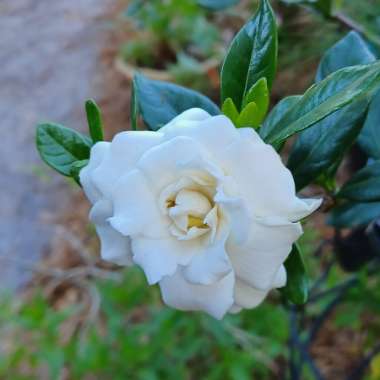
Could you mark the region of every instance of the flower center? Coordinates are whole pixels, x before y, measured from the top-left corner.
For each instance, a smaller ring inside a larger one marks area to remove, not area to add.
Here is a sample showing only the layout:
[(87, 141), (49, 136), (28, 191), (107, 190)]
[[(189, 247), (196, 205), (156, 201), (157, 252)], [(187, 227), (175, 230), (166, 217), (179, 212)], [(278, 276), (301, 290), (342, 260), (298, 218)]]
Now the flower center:
[(170, 228), (171, 233), (180, 240), (188, 240), (203, 235), (211, 229), (215, 218), (213, 210), (214, 206), (207, 196), (200, 191), (186, 189), (182, 189), (175, 195), (166, 200), (167, 212), (173, 223)]

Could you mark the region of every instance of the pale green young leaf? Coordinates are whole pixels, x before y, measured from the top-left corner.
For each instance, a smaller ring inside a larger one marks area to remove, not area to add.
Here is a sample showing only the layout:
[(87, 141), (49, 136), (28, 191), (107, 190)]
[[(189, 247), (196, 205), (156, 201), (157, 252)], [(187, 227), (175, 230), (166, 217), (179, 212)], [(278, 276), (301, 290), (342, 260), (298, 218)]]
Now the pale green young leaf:
[(227, 98), (224, 102), (222, 106), (222, 113), (228, 117), (236, 127), (237, 124), (237, 121), (239, 116), (239, 112), (238, 112), (234, 103), (232, 99), (231, 98)]
[(270, 98), (269, 97), (269, 91), (266, 78), (262, 78), (253, 85), (245, 96), (243, 102), (243, 109), (248, 103), (255, 102), (258, 108), (260, 120), (260, 124), (263, 121), (268, 111)]
[(237, 126), (238, 128), (243, 127), (247, 127), (258, 128), (260, 125), (261, 120), (261, 116), (258, 108), (255, 102), (251, 102), (244, 107), (237, 120)]

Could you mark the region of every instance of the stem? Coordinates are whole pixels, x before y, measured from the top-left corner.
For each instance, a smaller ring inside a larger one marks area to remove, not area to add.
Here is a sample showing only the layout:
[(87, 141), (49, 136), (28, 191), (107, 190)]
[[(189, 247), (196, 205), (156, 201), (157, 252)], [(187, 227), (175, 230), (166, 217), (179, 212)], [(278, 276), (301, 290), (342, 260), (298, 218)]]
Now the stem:
[(359, 24), (350, 18), (346, 15), (340, 12), (336, 12), (336, 13), (332, 15), (332, 18), (339, 22), (340, 24), (349, 29), (355, 30), (356, 31), (361, 34), (365, 34), (365, 30), (362, 25)]
[[(326, 268), (322, 274), (315, 282), (311, 288), (310, 291), (311, 295), (312, 294), (316, 293), (317, 289), (320, 288), (327, 278), (330, 272), (330, 271), (335, 263), (335, 259), (333, 259), (327, 264)], [(310, 297), (309, 300), (310, 303), (312, 297)]]
[(289, 367), (290, 369), (290, 376), (291, 380), (300, 380), (302, 377), (302, 373), (305, 363), (309, 368), (315, 380), (325, 380), (315, 363), (309, 352), (309, 345), (302, 342), (298, 332), (298, 323), (299, 323), (297, 311), (296, 307), (291, 307), (289, 311), (290, 335), (289, 341), (290, 357)]
[(296, 353), (298, 336), (297, 325), (298, 324), (296, 311), (294, 306), (291, 306), (289, 310), (289, 331), (290, 329), (289, 345), (290, 357), (289, 361), (290, 377), (291, 380), (300, 380), (300, 371), (302, 371), (302, 363), (297, 364), (297, 357)]
[(343, 284), (339, 289), (340, 290), (338, 294), (327, 306), (323, 311), (317, 318), (314, 323), (311, 327), (308, 339), (307, 340), (308, 347), (315, 339), (321, 328), (325, 322), (329, 317), (335, 309), (341, 302), (347, 291), (355, 282), (351, 280)]
[(322, 298), (324, 298), (333, 294), (339, 291), (345, 291), (352, 286), (354, 286), (358, 281), (358, 279), (355, 275), (344, 282), (339, 284), (332, 288), (316, 293), (311, 296), (310, 297), (308, 301), (310, 303), (318, 301)]
[(362, 25), (351, 19), (351, 18), (344, 14), (340, 12), (336, 12), (330, 16), (330, 19), (339, 23), (346, 28), (352, 30), (354, 30), (360, 34), (364, 35), (367, 39), (378, 47), (380, 47), (380, 39), (375, 35), (367, 30)]
[(367, 354), (359, 364), (347, 378), (347, 380), (351, 380), (360, 379), (363, 377), (365, 371), (371, 362), (374, 357), (380, 352), (380, 343), (379, 343)]

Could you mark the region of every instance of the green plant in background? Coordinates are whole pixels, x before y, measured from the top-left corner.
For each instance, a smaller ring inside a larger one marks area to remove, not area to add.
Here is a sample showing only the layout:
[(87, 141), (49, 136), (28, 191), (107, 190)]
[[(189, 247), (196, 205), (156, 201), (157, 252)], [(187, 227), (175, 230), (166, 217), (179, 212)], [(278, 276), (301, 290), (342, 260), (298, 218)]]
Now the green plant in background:
[[(362, 117), (380, 86), (380, 68), (378, 60), (367, 64), (347, 67), (339, 67), (306, 91), (304, 95), (285, 99), (277, 105), (264, 120), (268, 102), (268, 90), (271, 86), (276, 72), (277, 54), (277, 29), (274, 14), (267, 0), (263, 0), (256, 14), (241, 30), (232, 42), (223, 64), (221, 75), (221, 98), (231, 106), (224, 108), (231, 118), (258, 129), (261, 137), (265, 142), (280, 150), (288, 138), (294, 135), (299, 137), (289, 160), (289, 166), (293, 173), (297, 188), (301, 189), (311, 183), (318, 183), (319, 178), (338, 166), (344, 154), (355, 141), (363, 125)], [(202, 108), (214, 116), (220, 112), (218, 107), (208, 98), (196, 92), (174, 84), (151, 80), (138, 74), (133, 83), (133, 93), (131, 105), (132, 126), (137, 127), (136, 121), (139, 114), (150, 129), (157, 130), (183, 111), (193, 107)], [(65, 175), (70, 175), (71, 165), (87, 158), (91, 143), (88, 138), (58, 125), (44, 124), (37, 128), (37, 146), (42, 157), (47, 163)], [(289, 280), (296, 271), (292, 264), (288, 271)], [(304, 281), (299, 277), (299, 286), (304, 288)], [(294, 292), (290, 299), (298, 299), (298, 295)], [(320, 73), (325, 65), (324, 59), (321, 64)], [(302, 138), (306, 133), (310, 134), (307, 139)], [(94, 124), (89, 122), (90, 131)], [(298, 266), (302, 266), (302, 262), (298, 260)], [(364, 133), (370, 127), (366, 126)]]
[(140, 68), (150, 68), (165, 71), (181, 84), (200, 89), (207, 89), (207, 74), (208, 66), (206, 62), (213, 58), (215, 62), (213, 68), (217, 67), (221, 54), (221, 37), (219, 28), (209, 20), (207, 11), (192, 0), (177, 1), (173, 0), (165, 1), (154, 0), (154, 1), (135, 0), (130, 4), (125, 12), (126, 19), (134, 25), (135, 36), (121, 47), (120, 53), (125, 62)]
[[(274, 306), (266, 305), (243, 316), (233, 316), (220, 323), (205, 315), (186, 314), (162, 307), (158, 292), (146, 287), (143, 274), (137, 270), (128, 270), (117, 280), (84, 281), (81, 285), (102, 301), (91, 321), (86, 321), (86, 314), (82, 323), (74, 322), (81, 314), (85, 305), (57, 311), (50, 307), (45, 298), (38, 292), (27, 303), (15, 305), (10, 299), (2, 301), (0, 311), (0, 324), (7, 323), (7, 329), (0, 330), (0, 336), (4, 350), (0, 351), (0, 377), (16, 379), (37, 379), (45, 373), (50, 380), (59, 379), (64, 371), (73, 379), (93, 378), (100, 379), (107, 377), (114, 379), (189, 379), (193, 378), (216, 379), (250, 379), (253, 374), (262, 378), (276, 374), (279, 369), (273, 359), (283, 355), (283, 347), (287, 339), (287, 323), (285, 310)], [(270, 325), (277, 325), (276, 329), (266, 332)], [(76, 325), (77, 333), (71, 334)]]
[[(282, 357), (288, 360), (290, 379), (324, 378), (309, 353), (322, 326), (339, 306), (343, 312), (357, 301), (361, 293), (367, 293), (355, 309), (353, 318), (335, 317), (335, 325), (364, 329), (366, 306), (377, 313), (379, 297), (378, 290), (379, 226), (380, 208), (378, 149), (380, 145), (379, 114), (380, 68), (379, 57), (372, 38), (351, 32), (325, 53), (319, 65), (314, 84), (303, 94), (286, 97), (276, 104), (268, 114), (270, 96), (277, 69), (277, 22), (268, 0), (262, 0), (254, 17), (246, 23), (231, 43), (221, 70), (221, 107), (200, 93), (175, 84), (150, 79), (142, 75), (135, 75), (131, 100), (131, 122), (133, 130), (139, 128), (141, 118), (148, 129), (156, 131), (187, 109), (195, 107), (205, 110), (211, 115), (226, 114), (237, 128), (246, 127), (255, 129), (263, 140), (279, 152), (294, 138), (287, 165), (292, 173), (298, 192), (311, 184), (322, 187), (332, 201), (330, 207), (330, 223), (337, 227), (365, 227), (360, 236), (365, 238), (365, 249), (373, 252), (365, 267), (356, 268), (352, 276), (343, 274), (332, 258), (320, 276), (316, 269), (321, 267), (318, 255), (312, 255), (321, 238), (315, 236), (294, 246), (286, 262), (287, 284), (279, 293), (285, 308), (268, 304), (236, 316), (230, 316), (220, 323), (201, 315), (186, 315), (159, 307), (158, 296), (149, 292), (145, 299), (128, 281), (138, 284), (135, 272), (128, 272), (117, 290), (109, 283), (98, 284), (106, 333), (91, 330), (84, 341), (72, 340), (63, 362), (70, 366), (71, 373), (79, 378), (89, 374), (111, 376), (110, 369), (124, 377), (134, 375), (141, 379), (192, 377), (244, 379), (256, 374), (262, 378), (269, 375), (273, 359), (281, 357), (281, 347), (287, 339), (290, 351)], [(37, 146), (44, 161), (64, 175), (78, 179), (78, 173), (87, 163), (91, 146), (102, 138), (100, 112), (94, 103), (87, 103), (87, 110), (91, 139), (59, 125), (49, 123), (40, 125), (37, 130)], [(337, 171), (355, 144), (366, 154), (367, 164), (339, 188), (337, 184)], [(363, 374), (371, 360), (380, 350), (375, 340), (379, 325), (376, 319), (365, 346), (368, 351), (352, 373), (354, 377)], [(325, 7), (326, 1), (306, 2), (327, 16), (331, 9)], [(332, 241), (321, 242), (338, 252), (342, 244), (337, 233)], [(133, 312), (125, 310), (141, 310), (135, 323)], [(268, 330), (267, 318), (277, 328)], [(285, 315), (289, 315), (289, 328), (284, 326)], [(304, 262), (313, 268), (310, 277)], [(177, 364), (168, 367), (167, 360)], [(149, 361), (152, 367), (142, 368)], [(354, 248), (347, 246), (346, 254)], [(121, 362), (119, 357), (130, 358)]]
[[(32, 297), (22, 303), (14, 301), (14, 297), (3, 297), (0, 306), (0, 338), (2, 343), (0, 351), (0, 378), (37, 380), (43, 376), (52, 380), (61, 378), (64, 373), (72, 380), (87, 378), (101, 379), (108, 377), (115, 379), (132, 378), (138, 380), (191, 378), (238, 380), (255, 378), (260, 379), (285, 378), (283, 364), (284, 360), (290, 360), (289, 353), (284, 348), (290, 337), (288, 325), (295, 321), (288, 318), (288, 310), (277, 305), (277, 297), (255, 309), (236, 316), (230, 316), (220, 322), (199, 313), (182, 313), (162, 306), (158, 290), (146, 288), (144, 275), (137, 269), (129, 270), (112, 279), (97, 279), (73, 278), (72, 289), (88, 292), (95, 308), (90, 316), (85, 311), (87, 307), (85, 302), (56, 310), (37, 288)], [(306, 314), (301, 310), (304, 325), (307, 321), (316, 321), (323, 311), (339, 292), (331, 290), (344, 284), (352, 285), (335, 312), (332, 321), (338, 328), (351, 328), (359, 333), (366, 333), (365, 350), (369, 351), (376, 344), (380, 326), (379, 320), (373, 317), (379, 314), (380, 296), (380, 278), (364, 270), (354, 277), (343, 273), (337, 266), (329, 266), (328, 276), (313, 291)], [(310, 225), (300, 242), (314, 287), (320, 277), (319, 258), (312, 254), (321, 238)], [(314, 379), (311, 375), (304, 372), (302, 379)], [(330, 292), (325, 297), (319, 297), (323, 292)], [(307, 336), (305, 326), (301, 332)], [(51, 281), (56, 282), (54, 276)], [(373, 380), (377, 377), (368, 377)]]

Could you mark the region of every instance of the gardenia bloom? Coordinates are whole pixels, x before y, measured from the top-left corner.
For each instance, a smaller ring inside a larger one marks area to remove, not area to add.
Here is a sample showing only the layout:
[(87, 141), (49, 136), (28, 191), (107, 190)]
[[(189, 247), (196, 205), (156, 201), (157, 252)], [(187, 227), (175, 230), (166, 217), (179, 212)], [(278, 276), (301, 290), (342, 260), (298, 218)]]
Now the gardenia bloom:
[(244, 308), (252, 308), (261, 303), (271, 289), (286, 285), (286, 271), (283, 265), (294, 243), (302, 233), (300, 220), (319, 208), (321, 201), (314, 199), (301, 199), (296, 196), (293, 177), (273, 148), (263, 142), (257, 133), (251, 128), (236, 129), (229, 119), (223, 115), (212, 116), (200, 109), (190, 109), (175, 118), (157, 132), (141, 131), (130, 131), (117, 134), (111, 142), (99, 142), (93, 146), (89, 163), (79, 174), (86, 195), (93, 204), (90, 215), (101, 241), (101, 258), (122, 265), (137, 264), (142, 268), (150, 284), (159, 284), (164, 302), (169, 306), (183, 310), (202, 310), (217, 318), (222, 318), (226, 312), (237, 312)]

